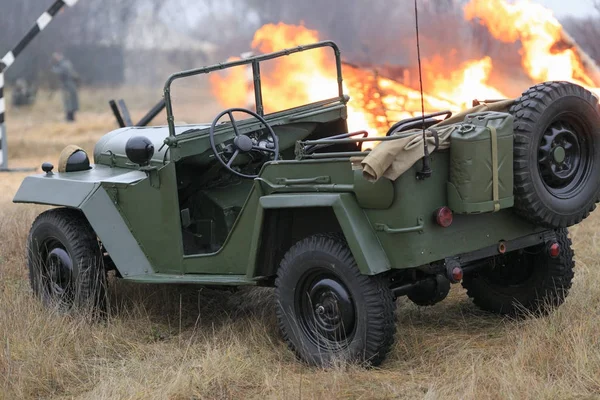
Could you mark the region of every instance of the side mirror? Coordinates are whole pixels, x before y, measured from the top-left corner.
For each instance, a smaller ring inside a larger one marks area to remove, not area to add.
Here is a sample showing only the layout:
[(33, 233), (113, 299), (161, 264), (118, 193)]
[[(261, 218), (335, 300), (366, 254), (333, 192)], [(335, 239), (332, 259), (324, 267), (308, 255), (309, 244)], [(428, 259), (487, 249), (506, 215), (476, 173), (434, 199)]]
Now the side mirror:
[(147, 137), (141, 136), (130, 137), (126, 143), (125, 149), (126, 155), (130, 161), (141, 166), (146, 166), (149, 164), (152, 157), (154, 153), (154, 146), (150, 140)]

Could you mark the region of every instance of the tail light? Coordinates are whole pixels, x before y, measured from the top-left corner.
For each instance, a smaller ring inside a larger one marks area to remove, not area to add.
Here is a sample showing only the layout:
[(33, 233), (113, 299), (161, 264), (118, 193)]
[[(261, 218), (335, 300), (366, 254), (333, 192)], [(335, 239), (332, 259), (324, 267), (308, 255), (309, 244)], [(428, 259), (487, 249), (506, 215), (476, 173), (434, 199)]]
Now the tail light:
[(463, 278), (464, 272), (459, 262), (455, 260), (448, 260), (445, 265), (446, 278), (452, 283), (456, 283), (460, 282)]
[(435, 211), (435, 218), (438, 225), (445, 228), (450, 226), (452, 224), (453, 220), (453, 214), (449, 207), (445, 206), (440, 208)]
[(452, 271), (452, 282), (460, 282), (463, 278), (463, 269), (460, 267), (454, 267)]
[(551, 244), (548, 249), (549, 255), (553, 258), (557, 258), (560, 254), (560, 245), (556, 242), (555, 242)]

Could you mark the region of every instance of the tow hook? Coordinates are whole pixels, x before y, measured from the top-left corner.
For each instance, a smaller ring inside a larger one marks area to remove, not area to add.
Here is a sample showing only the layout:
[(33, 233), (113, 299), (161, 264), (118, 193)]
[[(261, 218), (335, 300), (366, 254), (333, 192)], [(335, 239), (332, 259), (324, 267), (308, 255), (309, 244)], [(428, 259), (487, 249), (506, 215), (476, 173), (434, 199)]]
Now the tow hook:
[(459, 283), (463, 278), (464, 272), (460, 264), (457, 260), (448, 260), (446, 263), (446, 276), (448, 280), (452, 283)]

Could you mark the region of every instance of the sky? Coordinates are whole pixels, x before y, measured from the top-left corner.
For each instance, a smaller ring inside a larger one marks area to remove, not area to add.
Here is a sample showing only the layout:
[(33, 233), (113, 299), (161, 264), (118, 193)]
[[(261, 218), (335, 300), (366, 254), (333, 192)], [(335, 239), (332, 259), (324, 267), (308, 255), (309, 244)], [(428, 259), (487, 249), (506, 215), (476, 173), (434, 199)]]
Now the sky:
[(592, 4), (592, 0), (536, 0), (536, 2), (540, 3), (554, 10), (556, 16), (561, 17), (572, 15), (575, 16), (584, 16), (589, 15), (594, 12)]

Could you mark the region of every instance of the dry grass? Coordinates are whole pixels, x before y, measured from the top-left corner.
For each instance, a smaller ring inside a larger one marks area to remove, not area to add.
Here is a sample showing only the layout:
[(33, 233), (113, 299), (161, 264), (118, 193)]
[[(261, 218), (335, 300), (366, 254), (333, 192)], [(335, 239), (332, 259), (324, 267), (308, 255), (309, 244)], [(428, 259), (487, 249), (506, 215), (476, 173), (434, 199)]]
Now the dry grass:
[[(270, 290), (245, 290), (233, 293), (167, 286), (142, 286), (112, 281), (110, 289), (113, 307), (109, 319), (102, 323), (89, 323), (85, 318), (56, 315), (46, 310), (30, 295), (24, 257), (24, 244), (30, 224), (43, 207), (11, 204), (11, 198), (25, 174), (0, 173), (0, 398), (186, 399), (193, 398), (332, 398), (519, 399), (600, 398), (600, 242), (600, 217), (598, 213), (570, 231), (575, 245), (577, 265), (575, 283), (566, 304), (549, 317), (519, 321), (506, 320), (478, 311), (467, 299), (463, 290), (455, 286), (448, 300), (431, 308), (419, 308), (399, 299), (397, 341), (382, 368), (367, 370), (347, 365), (328, 370), (308, 367), (297, 361), (278, 337)], [(115, 126), (111, 116), (104, 108), (91, 105), (109, 92), (84, 93), (84, 109), (79, 122), (73, 125), (62, 124), (59, 105), (47, 100), (32, 110), (9, 114), (12, 166), (39, 165), (42, 160), (55, 160), (63, 146), (74, 141), (90, 150), (99, 136)]]

